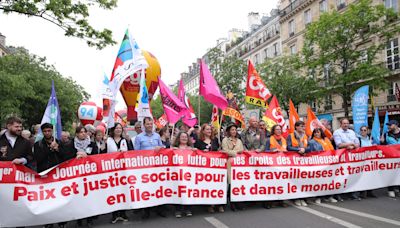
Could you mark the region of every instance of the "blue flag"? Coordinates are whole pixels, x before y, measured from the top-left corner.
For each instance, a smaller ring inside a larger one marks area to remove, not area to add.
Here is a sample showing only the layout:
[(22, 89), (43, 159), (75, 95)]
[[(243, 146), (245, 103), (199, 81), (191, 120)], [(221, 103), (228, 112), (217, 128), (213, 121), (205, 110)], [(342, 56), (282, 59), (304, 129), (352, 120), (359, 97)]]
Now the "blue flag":
[(387, 123), (389, 122), (388, 113), (386, 110), (385, 119), (384, 117), (384, 122), (383, 126), (382, 135), (386, 134), (388, 132), (388, 128)]
[(369, 86), (367, 85), (358, 89), (355, 93), (352, 100), (352, 109), (353, 115), (354, 129), (356, 133), (360, 134), (360, 128), (363, 126), (368, 126), (368, 103), (369, 95), (368, 97), (369, 90)]
[[(41, 125), (45, 123), (51, 123), (53, 126), (53, 134), (54, 138), (61, 140), (62, 127), (60, 111), (54, 85), (54, 81), (52, 81), (51, 95), (50, 96), (46, 109), (42, 118)], [(40, 140), (43, 136), (40, 130), (40, 136), (34, 141), (36, 141)]]
[(372, 128), (371, 132), (371, 136), (373, 144), (379, 145), (380, 143), (380, 122), (378, 113), (378, 109), (376, 107), (375, 112), (375, 114)]

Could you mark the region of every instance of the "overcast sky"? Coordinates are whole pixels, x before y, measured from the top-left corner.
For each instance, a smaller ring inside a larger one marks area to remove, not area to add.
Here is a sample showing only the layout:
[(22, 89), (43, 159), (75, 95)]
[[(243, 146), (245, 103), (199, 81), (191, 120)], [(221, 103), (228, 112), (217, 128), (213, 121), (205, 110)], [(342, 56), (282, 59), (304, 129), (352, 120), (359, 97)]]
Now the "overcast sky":
[(119, 0), (118, 7), (111, 11), (99, 9), (90, 10), (90, 21), (96, 29), (105, 27), (112, 30), (114, 39), (118, 44), (99, 50), (88, 47), (83, 40), (64, 36), (63, 31), (54, 25), (38, 18), (28, 18), (24, 16), (15, 14), (5, 15), (0, 10), (0, 33), (6, 36), (6, 45), (26, 47), (32, 53), (47, 58), (47, 63), (55, 65), (56, 69), (64, 76), (70, 76), (86, 89), (92, 96), (92, 100), (96, 100), (98, 88), (104, 72), (109, 76), (111, 72), (124, 32), (129, 25), (132, 34), (137, 41), (141, 49), (150, 51), (160, 62), (162, 73), (162, 78), (168, 85), (180, 79), (180, 73), (187, 71), (188, 67), (199, 57), (205, 54), (208, 49), (216, 45), (216, 40), (228, 36), (228, 30), (235, 28), (247, 30), (247, 16), (249, 12), (269, 13), (272, 9), (277, 7), (278, 0), (251, 0), (243, 1), (221, 0), (184, 1), (172, 0), (167, 1), (157, 0), (135, 1)]

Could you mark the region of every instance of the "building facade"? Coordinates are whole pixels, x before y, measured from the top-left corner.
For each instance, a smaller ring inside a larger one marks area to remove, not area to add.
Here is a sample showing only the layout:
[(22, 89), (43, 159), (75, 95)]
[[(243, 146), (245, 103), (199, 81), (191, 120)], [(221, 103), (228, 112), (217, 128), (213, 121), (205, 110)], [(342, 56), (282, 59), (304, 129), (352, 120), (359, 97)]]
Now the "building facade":
[(0, 57), (2, 57), (8, 54), (10, 54), (10, 50), (6, 47), (6, 37), (2, 34), (0, 32)]
[[(344, 12), (348, 7), (348, 5), (354, 3), (355, 0), (282, 0), (279, 7), (280, 11), (280, 24), (283, 55), (289, 55), (298, 53), (303, 48), (305, 31), (308, 24), (318, 20), (321, 14), (335, 10), (339, 12)], [(378, 55), (381, 61), (386, 63), (386, 65), (391, 71), (391, 75), (387, 77), (389, 89), (379, 92), (377, 96), (373, 97), (374, 106), (378, 108), (381, 120), (382, 121), (386, 111), (388, 111), (390, 119), (395, 119), (400, 120), (400, 105), (395, 96), (395, 83), (400, 83), (399, 46), (399, 36), (390, 41), (383, 52)], [(340, 118), (344, 117), (343, 99), (337, 95), (328, 95), (320, 102), (309, 101), (309, 104), (301, 104), (299, 107), (299, 115), (305, 117), (307, 107), (311, 106), (319, 117), (327, 119), (331, 121), (334, 128), (338, 128)], [(383, 4), (388, 8), (392, 8), (399, 13), (399, 0), (374, 0), (372, 4)], [(372, 124), (373, 114), (372, 105), (370, 105), (369, 114), (370, 127)], [(329, 77), (329, 67), (322, 72), (321, 77)], [(350, 117), (352, 115), (350, 107)]]

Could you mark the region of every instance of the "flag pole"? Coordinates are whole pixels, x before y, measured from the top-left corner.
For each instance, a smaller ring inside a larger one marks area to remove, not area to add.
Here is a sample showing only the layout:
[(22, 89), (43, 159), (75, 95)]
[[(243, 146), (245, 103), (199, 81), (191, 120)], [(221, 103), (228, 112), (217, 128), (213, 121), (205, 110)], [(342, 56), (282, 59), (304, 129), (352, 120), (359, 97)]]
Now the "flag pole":
[(201, 120), (200, 116), (200, 112), (201, 114), (200, 109), (201, 108), (200, 101), (200, 95), (199, 93), (198, 100), (198, 125), (201, 126), (200, 118)]
[[(221, 116), (219, 120), (219, 124), (218, 135), (218, 141), (221, 146), (221, 139), (220, 134), (222, 126), (222, 114), (221, 112)], [(217, 107), (218, 112), (217, 114), (219, 117), (219, 110)]]
[(175, 140), (174, 135), (175, 124), (173, 124), (172, 132), (171, 137), (171, 145), (173, 145)]

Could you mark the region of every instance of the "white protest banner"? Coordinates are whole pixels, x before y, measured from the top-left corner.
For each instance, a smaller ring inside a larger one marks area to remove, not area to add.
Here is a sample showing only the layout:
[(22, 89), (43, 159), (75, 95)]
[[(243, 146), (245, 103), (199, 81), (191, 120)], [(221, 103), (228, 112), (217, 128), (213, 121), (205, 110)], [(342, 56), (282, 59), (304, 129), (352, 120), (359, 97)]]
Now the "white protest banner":
[(54, 223), (78, 219), (111, 212), (118, 210), (144, 208), (165, 204), (184, 204), (188, 205), (205, 204), (225, 204), (227, 196), (227, 172), (226, 168), (227, 158), (226, 154), (218, 152), (209, 152), (205, 153), (200, 151), (163, 149), (159, 152), (149, 151), (137, 151), (96, 155), (81, 159), (73, 159), (62, 164), (49, 171), (45, 176), (41, 176), (24, 166), (17, 166), (9, 162), (0, 162), (0, 227), (37, 225)]
[(400, 185), (400, 145), (392, 146), (376, 146), (360, 148), (355, 150), (343, 150), (315, 152), (303, 156), (293, 152), (281, 153), (266, 153), (246, 152), (231, 159), (231, 201), (261, 201), (294, 199), (335, 194), (373, 189), (396, 185)]

